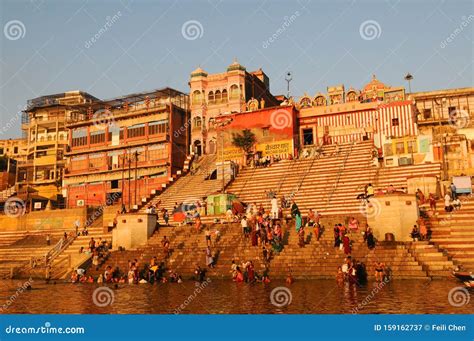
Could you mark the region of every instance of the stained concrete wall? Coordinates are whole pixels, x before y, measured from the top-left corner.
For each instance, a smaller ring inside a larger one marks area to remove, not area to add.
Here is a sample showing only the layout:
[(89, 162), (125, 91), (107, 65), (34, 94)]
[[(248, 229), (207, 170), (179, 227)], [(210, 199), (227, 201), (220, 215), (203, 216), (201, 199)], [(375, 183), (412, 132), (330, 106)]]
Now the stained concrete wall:
[(393, 233), (396, 241), (411, 241), (410, 233), (414, 225), (417, 221), (419, 217), (415, 194), (388, 194), (374, 197), (370, 199), (371, 207), (367, 209), (367, 222), (372, 229), (375, 237), (379, 240), (385, 240), (385, 233)]
[(150, 214), (132, 213), (128, 214), (119, 215), (116, 228), (112, 231), (113, 249), (116, 250), (120, 247), (124, 247), (126, 249), (134, 249), (141, 245), (144, 245), (154, 232), (156, 225), (156, 215)]
[(44, 230), (66, 230), (70, 231), (74, 226), (75, 221), (79, 220), (81, 224), (80, 226), (83, 226), (88, 216), (88, 211), (86, 207), (81, 208), (56, 210), (34, 211), (19, 217), (11, 217), (4, 215), (0, 215), (0, 231), (21, 231)]

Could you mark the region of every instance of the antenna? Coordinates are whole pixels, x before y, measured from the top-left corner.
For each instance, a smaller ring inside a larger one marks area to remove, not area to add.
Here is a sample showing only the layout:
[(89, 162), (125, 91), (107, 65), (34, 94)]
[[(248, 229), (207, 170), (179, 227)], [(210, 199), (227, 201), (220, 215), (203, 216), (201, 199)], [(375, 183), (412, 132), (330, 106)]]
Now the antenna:
[(287, 97), (289, 100), (290, 96), (290, 83), (292, 80), (292, 75), (290, 71), (288, 71), (285, 77), (285, 79), (287, 83)]

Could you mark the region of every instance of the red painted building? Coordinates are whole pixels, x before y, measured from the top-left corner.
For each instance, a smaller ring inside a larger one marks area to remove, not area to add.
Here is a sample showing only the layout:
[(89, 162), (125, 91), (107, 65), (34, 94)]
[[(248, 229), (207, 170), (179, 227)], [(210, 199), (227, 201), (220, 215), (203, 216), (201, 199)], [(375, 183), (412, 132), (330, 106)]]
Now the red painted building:
[(66, 155), (68, 160), (64, 180), (68, 206), (73, 207), (88, 205), (99, 205), (123, 202), (127, 206), (137, 204), (153, 190), (159, 190), (173, 174), (182, 169), (189, 145), (189, 124), (188, 95), (175, 90), (166, 88), (150, 92), (130, 95), (105, 101), (97, 101), (91, 104), (76, 106), (67, 125), (69, 132), (69, 149)]

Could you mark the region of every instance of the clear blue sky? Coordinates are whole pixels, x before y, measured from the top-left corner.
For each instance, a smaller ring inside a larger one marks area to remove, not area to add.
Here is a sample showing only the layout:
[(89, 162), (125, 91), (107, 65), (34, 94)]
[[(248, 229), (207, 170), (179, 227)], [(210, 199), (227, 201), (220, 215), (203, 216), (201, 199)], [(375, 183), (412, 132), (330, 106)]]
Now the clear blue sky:
[[(350, 1), (313, 1), (202, 0), (160, 1), (144, 0), (98, 1), (0, 0), (0, 127), (9, 127), (0, 131), (0, 139), (21, 136), (18, 112), (28, 99), (43, 95), (79, 89), (103, 99), (168, 86), (187, 92), (190, 72), (200, 65), (210, 73), (222, 72), (235, 58), (250, 71), (262, 67), (270, 78), (272, 92), (277, 95), (286, 91), (285, 73), (288, 69), (293, 73), (292, 94), (296, 96), (325, 91), (327, 86), (341, 84), (358, 88), (369, 81), (374, 72), (381, 81), (393, 86), (407, 86), (403, 78), (407, 71), (413, 74), (412, 91), (473, 86), (474, 2), (469, 0), (443, 1), (400, 1), (396, 0)], [(187, 40), (182, 33), (183, 24), (191, 20), (198, 21), (197, 33), (190, 28)], [(13, 20), (19, 20), (23, 26), (16, 31), (7, 24)], [(360, 30), (362, 23), (369, 21), (367, 31)], [(99, 33), (107, 22), (111, 23), (105, 32)], [(96, 33), (99, 37), (95, 43), (89, 41)], [(267, 40), (273, 36), (277, 37), (272, 43)]]

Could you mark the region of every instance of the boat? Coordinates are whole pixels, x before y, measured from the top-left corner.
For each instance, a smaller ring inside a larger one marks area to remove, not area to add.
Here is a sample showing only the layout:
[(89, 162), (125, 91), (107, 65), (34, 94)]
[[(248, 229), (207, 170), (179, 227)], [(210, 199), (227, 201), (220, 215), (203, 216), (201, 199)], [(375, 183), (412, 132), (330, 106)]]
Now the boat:
[(461, 271), (453, 271), (453, 276), (454, 276), (463, 282), (473, 282), (474, 280), (474, 276), (471, 272)]

